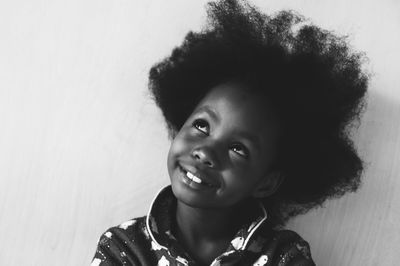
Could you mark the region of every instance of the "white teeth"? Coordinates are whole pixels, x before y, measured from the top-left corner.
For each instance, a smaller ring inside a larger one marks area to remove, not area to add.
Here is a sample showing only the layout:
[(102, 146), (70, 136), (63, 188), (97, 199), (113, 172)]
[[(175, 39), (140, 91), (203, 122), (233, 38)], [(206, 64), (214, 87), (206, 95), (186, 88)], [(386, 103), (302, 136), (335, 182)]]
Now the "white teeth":
[(188, 178), (197, 183), (201, 184), (202, 182), (202, 180), (191, 173), (189, 172), (187, 172), (186, 175)]

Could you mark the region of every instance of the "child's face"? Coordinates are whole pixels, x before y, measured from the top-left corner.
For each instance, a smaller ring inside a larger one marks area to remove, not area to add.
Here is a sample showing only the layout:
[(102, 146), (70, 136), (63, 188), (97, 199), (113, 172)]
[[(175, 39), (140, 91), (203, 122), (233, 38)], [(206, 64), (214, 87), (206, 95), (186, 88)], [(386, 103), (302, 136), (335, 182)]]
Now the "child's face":
[(260, 189), (270, 184), (270, 167), (276, 153), (276, 144), (278, 129), (273, 115), (268, 110), (268, 105), (255, 95), (241, 91), (242, 84), (232, 82), (220, 85), (213, 88), (198, 105), (177, 134), (172, 143), (168, 156), (168, 169), (174, 194), (178, 200), (193, 207), (202, 208), (219, 208), (230, 207), (251, 196), (259, 195)]

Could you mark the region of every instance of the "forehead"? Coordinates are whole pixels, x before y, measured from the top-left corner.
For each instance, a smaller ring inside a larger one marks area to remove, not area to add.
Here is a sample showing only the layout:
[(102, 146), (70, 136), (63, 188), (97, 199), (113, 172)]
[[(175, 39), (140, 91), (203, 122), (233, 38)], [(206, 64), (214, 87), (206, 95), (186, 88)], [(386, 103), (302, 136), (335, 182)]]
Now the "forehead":
[(218, 122), (222, 121), (229, 129), (236, 130), (243, 132), (255, 134), (259, 135), (268, 134), (275, 130), (277, 123), (271, 107), (266, 99), (258, 94), (248, 92), (244, 86), (246, 85), (239, 83), (232, 82), (221, 84), (212, 88), (197, 106), (196, 112), (207, 112), (212, 118)]

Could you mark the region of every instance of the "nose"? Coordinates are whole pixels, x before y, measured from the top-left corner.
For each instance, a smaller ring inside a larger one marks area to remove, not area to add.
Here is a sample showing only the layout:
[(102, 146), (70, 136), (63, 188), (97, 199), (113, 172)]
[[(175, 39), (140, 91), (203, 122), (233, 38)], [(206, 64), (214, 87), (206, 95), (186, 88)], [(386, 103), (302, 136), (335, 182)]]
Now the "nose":
[(214, 151), (208, 147), (200, 147), (202, 148), (197, 148), (192, 151), (192, 157), (199, 162), (206, 166), (211, 168), (215, 168), (217, 165), (218, 164), (216, 155)]

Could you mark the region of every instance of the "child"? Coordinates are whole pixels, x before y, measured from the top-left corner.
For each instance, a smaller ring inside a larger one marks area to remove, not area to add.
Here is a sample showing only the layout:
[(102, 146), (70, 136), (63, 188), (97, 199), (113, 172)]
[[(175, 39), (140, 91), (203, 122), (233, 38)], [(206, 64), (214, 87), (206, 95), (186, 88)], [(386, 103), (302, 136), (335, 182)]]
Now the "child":
[(230, 0), (222, 0), (208, 5), (209, 24), (206, 29), (197, 33), (189, 32), (181, 46), (174, 49), (171, 56), (154, 66), (150, 72), (150, 89), (167, 122), (172, 140), (167, 163), (171, 184), (160, 192), (154, 200), (147, 216), (131, 220), (110, 229), (101, 236), (92, 265), (314, 265), (308, 244), (296, 232), (281, 229), (288, 219), (322, 204), (327, 199), (358, 189), (363, 166), (349, 138), (349, 126), (359, 119), (367, 86), (367, 76), (360, 70), (362, 56), (351, 51), (344, 40), (315, 26), (303, 25), (295, 32), (293, 28), (303, 21), (297, 14), (282, 11), (274, 17), (268, 17), (246, 3)]

